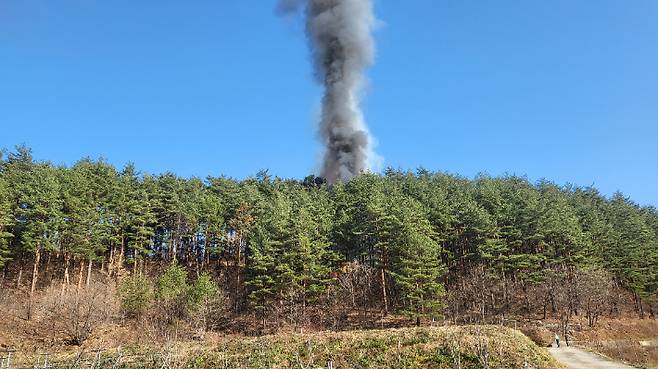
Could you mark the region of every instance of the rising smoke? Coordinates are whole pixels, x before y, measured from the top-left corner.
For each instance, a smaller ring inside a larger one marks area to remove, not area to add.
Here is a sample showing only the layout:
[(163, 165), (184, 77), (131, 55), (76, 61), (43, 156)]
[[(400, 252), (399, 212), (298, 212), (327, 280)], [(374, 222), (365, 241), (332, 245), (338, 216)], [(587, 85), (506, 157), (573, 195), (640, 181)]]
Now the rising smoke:
[(309, 40), (316, 77), (325, 88), (320, 126), (320, 134), (325, 146), (325, 151), (321, 175), (331, 184), (338, 180), (347, 181), (359, 174), (370, 169), (374, 155), (372, 151), (372, 141), (365, 124), (360, 106), (360, 93), (365, 80), (364, 72), (374, 61), (374, 43), (372, 33), (375, 23), (372, 0), (280, 0), (278, 6), (279, 14), (289, 14), (305, 6), (307, 36)]

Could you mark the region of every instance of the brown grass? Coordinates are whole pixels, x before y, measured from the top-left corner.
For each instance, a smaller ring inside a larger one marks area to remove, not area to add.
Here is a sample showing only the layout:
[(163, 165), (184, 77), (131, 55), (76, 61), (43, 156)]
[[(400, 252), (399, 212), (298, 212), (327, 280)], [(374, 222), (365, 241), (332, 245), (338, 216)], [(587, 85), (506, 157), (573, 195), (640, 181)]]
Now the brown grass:
[(658, 368), (658, 321), (654, 319), (627, 319), (605, 319), (593, 329), (585, 329), (575, 334), (577, 344), (615, 359), (630, 363), (639, 366), (649, 368)]
[[(124, 347), (119, 355), (116, 349), (104, 352), (102, 367), (110, 367), (117, 364), (120, 356), (121, 366), (128, 368), (158, 368), (162, 367), (177, 368), (326, 368), (328, 362), (332, 361), (334, 367), (343, 369), (354, 368), (435, 368), (439, 369), (458, 368), (464, 369), (485, 368), (513, 368), (564, 369), (543, 349), (539, 348), (518, 331), (497, 326), (454, 326), (448, 327), (395, 329), (347, 332), (330, 332), (307, 334), (281, 334), (254, 338), (230, 336), (218, 337), (206, 342), (181, 342), (173, 344)], [(68, 366), (79, 357), (75, 352), (61, 354), (55, 359), (60, 365)], [(84, 361), (93, 359), (88, 348)]]

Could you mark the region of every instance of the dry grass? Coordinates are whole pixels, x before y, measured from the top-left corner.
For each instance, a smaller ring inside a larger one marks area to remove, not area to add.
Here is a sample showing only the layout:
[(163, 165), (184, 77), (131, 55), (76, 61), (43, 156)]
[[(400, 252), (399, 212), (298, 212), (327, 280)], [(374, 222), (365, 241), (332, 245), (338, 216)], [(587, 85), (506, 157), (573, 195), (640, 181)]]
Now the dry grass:
[(642, 346), (639, 342), (622, 340), (623, 341), (614, 341), (602, 342), (587, 345), (587, 347), (606, 356), (645, 368), (658, 368), (658, 346)]
[(576, 339), (578, 344), (594, 351), (599, 352), (609, 357), (636, 365), (645, 368), (658, 368), (658, 321), (654, 319), (608, 319), (603, 321), (594, 329), (589, 329), (576, 333)]
[[(351, 368), (435, 368), (439, 369), (506, 368), (562, 369), (544, 349), (538, 347), (519, 331), (495, 326), (448, 327), (392, 329), (368, 331), (302, 334), (283, 334), (253, 338), (232, 336), (220, 337), (204, 342), (186, 342), (168, 345), (123, 348), (120, 355), (114, 350), (107, 351), (103, 357), (101, 367), (120, 366), (126, 368), (256, 368), (327, 368), (330, 361), (334, 368), (346, 369)], [(56, 360), (67, 366), (76, 361), (93, 361), (93, 356), (88, 349), (86, 357), (82, 359), (75, 353), (61, 354)]]

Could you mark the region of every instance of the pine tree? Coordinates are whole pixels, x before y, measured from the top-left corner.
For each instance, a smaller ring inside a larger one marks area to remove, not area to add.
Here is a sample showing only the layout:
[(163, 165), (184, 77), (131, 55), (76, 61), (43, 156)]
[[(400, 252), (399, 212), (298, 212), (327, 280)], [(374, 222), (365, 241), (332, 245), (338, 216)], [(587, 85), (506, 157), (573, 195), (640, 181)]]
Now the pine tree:
[(275, 277), (275, 269), (277, 264), (276, 255), (276, 249), (277, 245), (276, 241), (272, 240), (265, 230), (260, 227), (256, 227), (250, 248), (249, 260), (247, 264), (246, 277), (245, 285), (248, 292), (248, 298), (250, 306), (254, 310), (261, 321), (262, 328), (265, 329), (268, 310), (273, 304), (280, 286), (278, 286)]
[(211, 257), (220, 255), (223, 250), (223, 244), (225, 236), (225, 228), (226, 226), (224, 217), (225, 207), (220, 197), (209, 188), (207, 187), (202, 196), (200, 207), (202, 229), (204, 245), (203, 246), (204, 266), (210, 263)]
[(288, 256), (294, 266), (295, 272), (294, 284), (300, 287), (303, 313), (305, 315), (307, 304), (315, 301), (320, 295), (324, 293), (329, 283), (332, 269), (332, 262), (335, 258), (328, 240), (328, 234), (318, 219), (324, 218), (321, 214), (322, 209), (313, 207), (311, 199), (306, 192), (298, 192), (294, 204), (290, 227), (292, 231), (292, 239), (287, 240), (291, 246), (288, 250)]
[(278, 192), (272, 194), (268, 205), (268, 209), (253, 229), (249, 244), (245, 286), (247, 287), (249, 305), (258, 314), (264, 330), (266, 324), (266, 317), (269, 310), (287, 287), (285, 279), (286, 271), (291, 269), (283, 258), (283, 247), (288, 230), (291, 208), (290, 202)]
[(4, 163), (0, 155), (0, 268), (3, 268), (5, 264), (11, 260), (10, 243), (13, 236), (12, 229), (15, 222), (12, 210), (10, 192), (6, 179), (4, 177)]
[[(127, 247), (132, 250), (133, 266), (133, 272), (137, 272), (138, 264), (141, 259), (148, 255), (154, 234), (153, 226), (156, 222), (156, 218), (151, 206), (151, 201), (145, 188), (145, 185), (140, 182), (137, 174), (133, 172), (130, 166), (122, 175), (124, 178), (123, 190), (127, 192), (126, 201), (126, 211), (124, 224), (126, 243)], [(150, 177), (144, 180), (150, 180)]]
[(78, 288), (81, 286), (86, 266), (86, 285), (90, 283), (93, 262), (102, 259), (102, 255), (107, 250), (112, 236), (112, 217), (109, 191), (116, 177), (116, 173), (113, 168), (101, 161), (95, 162), (88, 159), (84, 159), (75, 164), (71, 170), (59, 170), (59, 177), (63, 207), (63, 224), (59, 252), (63, 254), (65, 263), (64, 274), (65, 285), (69, 282), (68, 270), (70, 257), (79, 260)]
[(442, 299), (445, 293), (444, 287), (440, 282), (440, 277), (446, 272), (439, 262), (440, 247), (435, 239), (436, 235), (421, 205), (413, 199), (403, 197), (394, 199), (394, 215), (398, 223), (392, 245), (396, 256), (392, 274), (404, 305), (399, 309), (404, 313), (415, 318), (418, 326), (422, 317), (439, 317), (445, 305)]
[(12, 183), (10, 195), (14, 206), (13, 211), (17, 220), (13, 233), (22, 247), (16, 252), (22, 255), (26, 253), (32, 257), (32, 274), (27, 315), (31, 319), (33, 296), (37, 288), (41, 261), (42, 253), (56, 250), (58, 245), (62, 219), (61, 214), (60, 184), (57, 179), (57, 169), (46, 163), (34, 163), (29, 149), (25, 147), (17, 147), (17, 152), (10, 154), (3, 173), (6, 179)]
[(613, 242), (613, 230), (612, 225), (607, 218), (607, 210), (608, 204), (606, 199), (594, 188), (589, 187), (581, 189), (579, 188), (573, 189), (570, 199), (571, 205), (578, 217), (581, 228), (584, 234), (584, 256), (587, 264), (603, 267), (607, 254), (606, 250), (610, 248)]
[(611, 201), (610, 214), (614, 231), (614, 240), (613, 248), (608, 251), (606, 263), (613, 272), (621, 277), (626, 285), (634, 292), (636, 299), (636, 308), (640, 316), (644, 316), (643, 301), (654, 302), (658, 291), (658, 242), (655, 231), (647, 221), (637, 205), (633, 203), (620, 193), (616, 193)]
[(547, 182), (541, 182), (539, 186), (539, 190), (541, 194), (539, 217), (538, 218), (538, 231), (542, 237), (540, 242), (541, 252), (549, 256), (553, 263), (559, 263), (572, 265), (580, 261), (584, 257), (585, 251), (585, 237), (579, 224), (577, 215), (569, 203), (565, 194), (554, 184)]

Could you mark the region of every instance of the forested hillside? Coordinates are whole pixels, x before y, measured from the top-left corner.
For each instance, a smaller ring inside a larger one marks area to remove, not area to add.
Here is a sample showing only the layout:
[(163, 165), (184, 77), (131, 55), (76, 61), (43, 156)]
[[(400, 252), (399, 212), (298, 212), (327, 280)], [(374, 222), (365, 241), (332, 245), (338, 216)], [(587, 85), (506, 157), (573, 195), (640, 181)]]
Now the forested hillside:
[[(33, 160), (29, 148), (19, 147), (0, 161), (0, 264), (3, 288), (22, 289), (29, 298), (28, 317), (34, 296), (46, 288), (82, 289), (96, 282), (118, 283), (125, 316), (139, 316), (152, 307), (148, 301), (159, 301), (158, 306), (179, 306), (168, 313), (186, 315), (177, 299), (186, 287), (188, 303), (199, 306), (210, 290), (223, 296), (222, 303), (230, 317), (249, 317), (265, 330), (285, 323), (340, 328), (358, 316), (365, 322), (392, 313), (406, 315), (413, 321), (444, 317), (459, 322), (493, 321), (509, 315), (550, 316), (566, 320), (575, 315), (588, 317), (592, 326), (600, 316), (620, 314), (630, 308), (641, 316), (656, 312), (658, 281), (658, 211), (653, 207), (641, 207), (619, 193), (608, 199), (592, 187), (558, 186), (545, 180), (534, 184), (519, 176), (466, 178), (423, 170), (412, 172), (388, 170), (382, 175), (368, 174), (328, 187), (321, 178), (280, 179), (263, 172), (241, 181), (225, 177), (184, 179), (172, 174), (142, 175), (131, 165), (118, 169), (103, 161), (83, 159), (70, 168)], [(208, 312), (202, 321), (210, 327)]]

